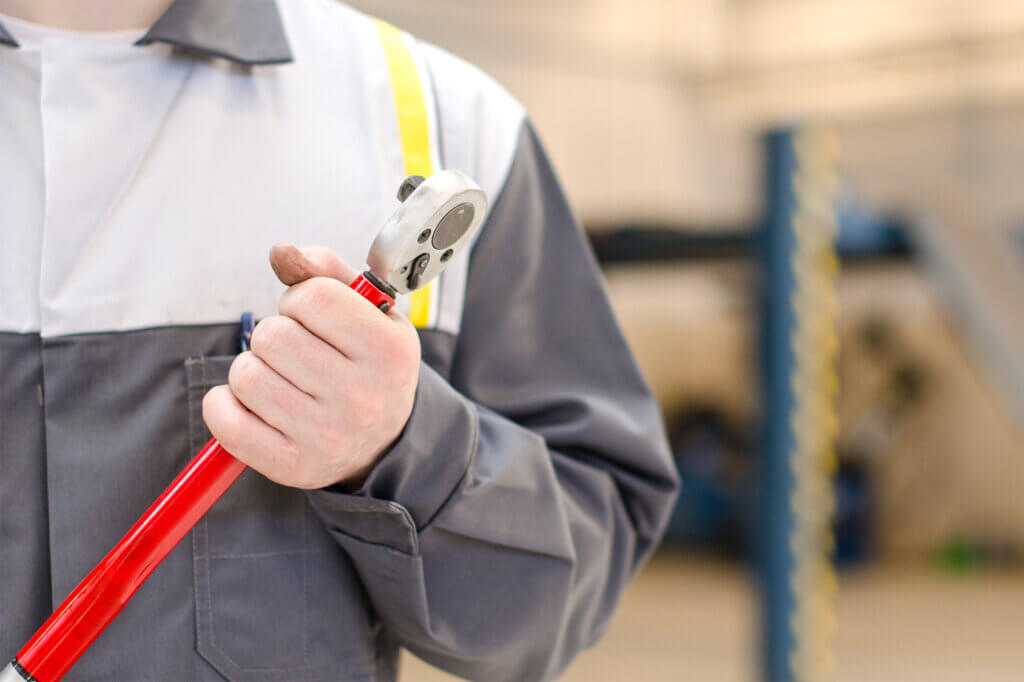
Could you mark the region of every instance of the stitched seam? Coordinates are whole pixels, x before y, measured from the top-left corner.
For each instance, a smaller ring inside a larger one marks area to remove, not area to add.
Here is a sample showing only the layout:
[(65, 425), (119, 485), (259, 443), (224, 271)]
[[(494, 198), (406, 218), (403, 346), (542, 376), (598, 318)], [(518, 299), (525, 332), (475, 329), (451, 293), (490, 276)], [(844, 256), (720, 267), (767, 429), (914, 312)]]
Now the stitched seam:
[(233, 553), (211, 554), (207, 555), (211, 559), (255, 559), (304, 554), (308, 553), (317, 554), (323, 554), (327, 552), (320, 550), (312, 552), (307, 552), (303, 550), (282, 550), (282, 551), (258, 553)]
[[(201, 569), (199, 565), (204, 560), (201, 546), (201, 539), (205, 526), (205, 515), (197, 523), (192, 532), (193, 563), (194, 606), (196, 615), (197, 641), (197, 648), (202, 640), (206, 626), (203, 622), (204, 618), (200, 597), (201, 591)], [(193, 417), (193, 388), (196, 362), (189, 359), (186, 363), (186, 405), (187, 427), (186, 441), (188, 450), (193, 451), (194, 422)]]
[(332, 525), (331, 532), (358, 542), (364, 545), (380, 548), (388, 552), (404, 558), (418, 558), (417, 554), (405, 552), (389, 544), (371, 541), (361, 538)]
[(193, 531), (193, 580), (195, 588), (194, 598), (197, 622), (197, 646), (201, 642), (209, 624), (202, 622), (206, 619), (212, 618), (212, 614), (204, 614), (201, 605), (202, 576), (201, 565), (204, 560), (201, 549), (203, 541), (201, 536), (205, 536), (205, 519), (201, 519)]
[(307, 663), (309, 658), (308, 647), (308, 638), (309, 596), (307, 591), (308, 587), (308, 546), (307, 519), (309, 512), (307, 499), (303, 495), (302, 500), (303, 507), (302, 520), (302, 541), (303, 545), (302, 560), (302, 584), (303, 606), (303, 623), (302, 640), (303, 662)]
[[(233, 658), (219, 647), (216, 642), (215, 627), (215, 621), (212, 602), (212, 595), (213, 591), (212, 580), (211, 563), (207, 554), (207, 560), (204, 562), (206, 574), (206, 587), (209, 627), (210, 646), (219, 653), (228, 661), (238, 668), (243, 669)], [(205, 386), (209, 384), (206, 376), (207, 360), (204, 358), (200, 365), (201, 385)], [(209, 549), (208, 536), (204, 533), (205, 537), (207, 553)], [(207, 520), (204, 514), (203, 521)], [(204, 531), (206, 530), (204, 522)]]

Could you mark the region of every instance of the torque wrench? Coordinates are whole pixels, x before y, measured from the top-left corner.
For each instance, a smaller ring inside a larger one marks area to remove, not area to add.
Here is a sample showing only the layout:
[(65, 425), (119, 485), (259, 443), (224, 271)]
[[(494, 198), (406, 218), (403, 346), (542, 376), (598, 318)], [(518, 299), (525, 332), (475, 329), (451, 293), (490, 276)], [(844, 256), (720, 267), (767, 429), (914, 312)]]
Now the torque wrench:
[[(97, 566), (78, 585), (0, 674), (0, 682), (55, 682), (61, 679), (122, 609), (156, 567), (247, 467), (211, 439)], [(401, 203), (382, 228), (370, 248), (367, 260), (368, 268), (350, 286), (385, 313), (395, 305), (395, 297), (421, 287), (441, 273), (455, 254), (463, 251), (482, 222), (487, 208), (485, 194), (473, 181), (458, 171), (444, 170), (427, 179), (414, 175), (404, 180), (397, 195)]]

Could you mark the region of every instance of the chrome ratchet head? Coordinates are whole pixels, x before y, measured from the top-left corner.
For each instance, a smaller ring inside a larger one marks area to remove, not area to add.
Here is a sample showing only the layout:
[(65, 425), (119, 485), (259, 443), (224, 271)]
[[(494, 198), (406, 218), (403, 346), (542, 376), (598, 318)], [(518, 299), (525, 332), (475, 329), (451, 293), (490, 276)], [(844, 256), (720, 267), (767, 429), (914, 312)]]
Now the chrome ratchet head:
[(370, 247), (367, 262), (371, 273), (394, 289), (397, 294), (404, 294), (419, 288), (439, 275), (457, 254), (466, 248), (483, 221), (487, 207), (486, 195), (475, 182), (459, 171), (443, 170), (425, 179), (420, 176), (410, 176), (402, 184), (397, 197), (403, 202), (387, 221)]

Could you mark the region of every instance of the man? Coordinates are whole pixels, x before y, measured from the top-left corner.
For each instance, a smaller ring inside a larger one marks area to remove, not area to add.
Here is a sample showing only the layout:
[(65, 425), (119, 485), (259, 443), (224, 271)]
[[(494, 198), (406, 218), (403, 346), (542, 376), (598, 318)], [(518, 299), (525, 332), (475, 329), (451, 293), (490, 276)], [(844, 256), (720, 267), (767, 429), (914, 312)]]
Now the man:
[[(612, 318), (596, 269), (547, 161), (518, 103), (471, 66), (328, 0), (47, 0), (0, 0), (0, 293), (0, 655), (12, 655), (212, 433), (251, 468), (165, 561), (67, 677), (80, 680), (395, 680), (399, 646), (457, 675), (484, 680), (538, 680), (556, 677), (576, 653), (599, 638), (627, 581), (656, 544), (675, 494), (676, 480), (656, 410)], [(483, 185), (491, 210), (471, 253), (457, 257), (427, 296), (385, 316), (346, 287), (394, 202), (411, 154), (399, 124), (412, 106), (430, 123), (429, 154), (435, 166), (460, 169)], [(248, 310), (259, 318), (248, 352), (238, 354), (239, 316)]]

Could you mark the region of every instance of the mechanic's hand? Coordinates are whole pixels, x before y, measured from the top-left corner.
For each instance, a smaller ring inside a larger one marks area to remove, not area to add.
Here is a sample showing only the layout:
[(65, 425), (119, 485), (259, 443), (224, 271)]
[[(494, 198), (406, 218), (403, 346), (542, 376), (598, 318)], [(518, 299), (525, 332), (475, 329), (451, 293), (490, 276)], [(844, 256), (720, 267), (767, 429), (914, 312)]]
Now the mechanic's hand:
[(231, 365), (228, 384), (212, 388), (203, 399), (203, 417), (214, 437), (233, 455), (263, 475), (285, 486), (314, 489), (340, 482), (357, 486), (401, 433), (411, 413), (419, 371), (420, 351), (418, 335), (409, 320), (394, 308), (385, 315), (348, 286), (358, 274), (327, 247), (313, 246), (300, 250), (289, 244), (279, 244), (270, 249), (270, 263), (280, 280), (291, 287), (280, 297), (279, 315), (265, 318), (254, 327), (249, 352), (241, 353)]

